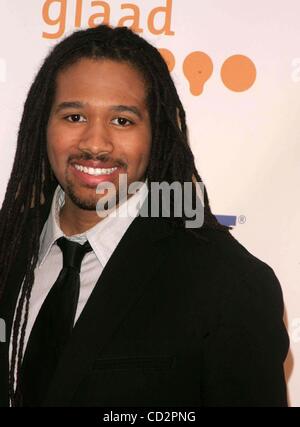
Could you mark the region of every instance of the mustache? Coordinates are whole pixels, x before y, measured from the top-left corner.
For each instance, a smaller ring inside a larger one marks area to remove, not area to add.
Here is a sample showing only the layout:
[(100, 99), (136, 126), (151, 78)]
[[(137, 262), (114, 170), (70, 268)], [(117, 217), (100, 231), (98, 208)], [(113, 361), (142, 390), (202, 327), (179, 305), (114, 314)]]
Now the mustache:
[(115, 159), (105, 154), (97, 155), (96, 156), (90, 153), (86, 152), (85, 152), (78, 155), (71, 155), (68, 159), (68, 163), (73, 163), (79, 160), (83, 160), (100, 161), (104, 163), (105, 163), (109, 162), (121, 167), (127, 168), (127, 163), (121, 159)]

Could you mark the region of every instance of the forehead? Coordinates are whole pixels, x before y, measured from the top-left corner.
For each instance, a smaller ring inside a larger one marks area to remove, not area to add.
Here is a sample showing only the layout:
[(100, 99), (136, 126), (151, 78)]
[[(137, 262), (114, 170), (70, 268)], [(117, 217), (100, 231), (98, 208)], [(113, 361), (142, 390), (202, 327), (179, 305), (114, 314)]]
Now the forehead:
[(106, 59), (88, 59), (84, 58), (73, 64), (58, 74), (56, 81), (56, 102), (70, 98), (80, 100), (87, 98), (98, 100), (105, 99), (114, 102), (118, 99), (120, 101), (128, 101), (142, 103), (146, 100), (146, 87), (145, 82), (140, 72), (132, 66), (124, 62), (120, 62)]

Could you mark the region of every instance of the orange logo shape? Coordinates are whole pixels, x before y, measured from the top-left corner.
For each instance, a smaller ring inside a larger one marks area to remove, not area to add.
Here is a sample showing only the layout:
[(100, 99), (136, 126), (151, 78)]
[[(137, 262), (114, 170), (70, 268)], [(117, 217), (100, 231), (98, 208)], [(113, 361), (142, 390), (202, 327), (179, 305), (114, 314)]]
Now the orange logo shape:
[(192, 95), (196, 96), (200, 95), (203, 91), (204, 85), (209, 78), (212, 74), (213, 70), (213, 64), (211, 58), (207, 54), (203, 52), (196, 51), (190, 53), (185, 59), (183, 65), (183, 71), (185, 76), (189, 82), (190, 87), (190, 91)]
[(161, 48), (159, 49), (158, 49), (160, 53), (165, 61), (168, 67), (170, 73), (174, 69), (175, 65), (175, 58), (173, 53), (169, 50), (165, 48)]
[(241, 55), (234, 55), (226, 59), (222, 66), (221, 71), (221, 78), (225, 86), (229, 89), (236, 92), (240, 92), (248, 90), (252, 86), (256, 79), (256, 68), (254, 63), (247, 56)]

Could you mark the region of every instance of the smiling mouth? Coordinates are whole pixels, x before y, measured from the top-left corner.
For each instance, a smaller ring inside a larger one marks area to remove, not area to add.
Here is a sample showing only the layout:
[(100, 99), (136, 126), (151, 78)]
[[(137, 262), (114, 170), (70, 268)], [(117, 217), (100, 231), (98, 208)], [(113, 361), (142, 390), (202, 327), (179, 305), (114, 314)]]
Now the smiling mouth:
[(109, 175), (113, 173), (118, 169), (117, 167), (109, 168), (96, 168), (83, 166), (78, 164), (74, 164), (74, 168), (79, 171), (88, 175), (93, 176)]

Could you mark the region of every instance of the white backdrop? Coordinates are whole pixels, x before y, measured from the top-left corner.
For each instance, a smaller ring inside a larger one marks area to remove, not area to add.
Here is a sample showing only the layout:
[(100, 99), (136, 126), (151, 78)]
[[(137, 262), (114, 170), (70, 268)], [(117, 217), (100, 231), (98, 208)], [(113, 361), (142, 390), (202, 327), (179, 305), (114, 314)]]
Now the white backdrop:
[(1, 158), (0, 181), (0, 204), (3, 199), (15, 152), (17, 131), (26, 95), (33, 78), (50, 47), (76, 27), (87, 27), (105, 20), (112, 25), (131, 25), (156, 46), (170, 51), (167, 61), (172, 68), (172, 54), (175, 62), (172, 74), (186, 109), (192, 147), (196, 157), (198, 169), (207, 186), (213, 210), (224, 222), (235, 224), (233, 233), (248, 250), (272, 266), (282, 284), (286, 308), (286, 320), (291, 340), (291, 350), (286, 366), (291, 406), (300, 406), (300, 204), (299, 196), (300, 170), (300, 0), (244, 0), (133, 0), (128, 2), (117, 0), (98, 1), (86, 0), (38, 0), (22, 1), (0, 0), (0, 154)]

